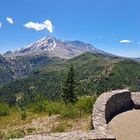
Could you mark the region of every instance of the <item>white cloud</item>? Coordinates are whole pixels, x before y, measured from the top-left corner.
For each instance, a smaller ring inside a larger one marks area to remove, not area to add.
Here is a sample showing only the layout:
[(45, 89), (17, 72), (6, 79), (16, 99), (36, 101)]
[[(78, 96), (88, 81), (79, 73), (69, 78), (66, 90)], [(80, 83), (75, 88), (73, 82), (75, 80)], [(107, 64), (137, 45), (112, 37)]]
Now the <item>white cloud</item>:
[(6, 19), (9, 24), (14, 24), (14, 22), (12, 18), (8, 17)]
[(44, 28), (44, 24), (40, 23), (29, 22), (25, 24), (24, 23), (24, 27), (36, 30), (37, 31), (43, 30)]
[(0, 22), (0, 28), (2, 28), (2, 22)]
[(53, 26), (51, 21), (49, 20), (44, 21), (43, 23), (39, 23), (35, 22), (37, 23), (33, 22), (29, 22), (25, 24), (24, 23), (24, 27), (31, 29), (33, 29), (37, 31), (43, 30), (46, 29), (50, 32), (52, 33), (53, 31)]
[(120, 43), (130, 43), (134, 41), (128, 40), (121, 40)]
[(53, 26), (51, 21), (50, 20), (46, 20), (44, 23), (45, 26), (49, 32), (53, 32)]

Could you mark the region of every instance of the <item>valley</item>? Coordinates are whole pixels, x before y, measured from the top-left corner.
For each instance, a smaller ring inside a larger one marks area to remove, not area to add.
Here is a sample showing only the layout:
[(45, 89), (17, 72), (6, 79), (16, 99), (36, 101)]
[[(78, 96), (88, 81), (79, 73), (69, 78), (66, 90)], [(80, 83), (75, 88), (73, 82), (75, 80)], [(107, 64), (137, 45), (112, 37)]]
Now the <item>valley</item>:
[[(134, 59), (121, 57), (96, 49), (92, 45), (78, 41), (61, 41), (52, 37), (46, 37), (35, 42), (25, 47), (12, 52), (8, 52), (0, 56), (0, 105), (0, 120), (1, 124), (0, 131), (1, 129), (0, 138), (5, 139), (20, 137), (30, 134), (44, 133), (68, 131), (90, 129), (91, 127), (90, 123), (91, 119), (92, 107), (98, 96), (104, 92), (113, 90), (126, 88), (136, 92), (139, 88), (140, 70), (140, 63)], [(74, 93), (77, 99), (76, 103), (70, 103), (66, 104), (62, 97), (62, 95), (66, 80), (68, 78), (69, 70), (72, 65), (74, 73)], [(46, 120), (46, 124), (41, 124)], [(57, 51), (58, 47), (61, 53)]]

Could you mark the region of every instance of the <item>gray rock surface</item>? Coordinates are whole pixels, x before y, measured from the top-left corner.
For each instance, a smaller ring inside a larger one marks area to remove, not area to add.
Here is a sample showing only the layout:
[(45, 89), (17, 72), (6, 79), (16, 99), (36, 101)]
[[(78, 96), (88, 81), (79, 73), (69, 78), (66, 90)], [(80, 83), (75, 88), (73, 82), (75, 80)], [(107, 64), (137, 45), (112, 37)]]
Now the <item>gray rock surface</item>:
[(18, 49), (13, 51), (9, 51), (4, 54), (5, 57), (15, 58), (17, 56), (22, 56), (31, 55), (29, 56), (36, 55), (40, 55), (45, 54), (49, 56), (50, 57), (57, 57), (67, 59), (73, 58), (85, 52), (91, 52), (95, 54), (97, 53), (104, 54), (110, 56), (114, 56), (114, 55), (107, 53), (98, 49), (97, 49), (91, 45), (87, 43), (85, 43), (81, 41), (66, 41), (57, 39), (54, 37), (49, 36), (45, 37), (32, 43), (27, 46)]
[(132, 92), (131, 94), (134, 105), (135, 110), (136, 109), (140, 109), (140, 92)]

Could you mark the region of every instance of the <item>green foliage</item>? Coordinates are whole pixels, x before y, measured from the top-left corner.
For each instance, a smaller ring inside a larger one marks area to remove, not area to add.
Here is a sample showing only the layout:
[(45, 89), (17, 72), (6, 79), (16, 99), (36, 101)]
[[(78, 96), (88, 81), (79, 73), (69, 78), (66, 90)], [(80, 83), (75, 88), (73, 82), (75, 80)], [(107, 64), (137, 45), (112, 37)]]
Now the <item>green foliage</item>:
[(87, 114), (92, 113), (93, 108), (93, 104), (94, 104), (97, 98), (96, 96), (84, 96), (80, 98), (79, 98), (75, 105), (79, 112), (82, 113), (82, 112), (85, 113), (89, 113)]
[(138, 90), (136, 85), (137, 81), (140, 77), (140, 64), (137, 62), (130, 60), (124, 60), (122, 61), (121, 61), (114, 65), (114, 68), (113, 66), (112, 71), (106, 76), (101, 78), (103, 79), (99, 80), (98, 81), (96, 84), (98, 88), (97, 93), (101, 94), (103, 92), (116, 89), (129, 88), (134, 91)]
[(9, 106), (5, 103), (0, 102), (0, 116), (6, 116), (10, 114), (10, 110)]
[(31, 110), (36, 113), (46, 112), (46, 106), (43, 102), (39, 102), (35, 104), (34, 103), (34, 108)]
[(26, 120), (27, 117), (27, 113), (25, 111), (21, 113), (21, 120)]
[(47, 103), (46, 110), (50, 117), (52, 114), (60, 114), (61, 112), (65, 107), (65, 106), (64, 102), (59, 101), (61, 102), (55, 101), (50, 101)]
[(35, 131), (37, 130), (34, 128), (28, 128), (27, 131), (28, 134), (31, 134)]
[(12, 71), (10, 63), (7, 61), (6, 60), (1, 54), (0, 56), (0, 86), (1, 86), (7, 83), (8, 82), (12, 81), (13, 71)]
[(95, 96), (84, 96), (79, 98), (78, 98), (76, 103), (74, 104), (69, 103), (66, 105), (65, 106), (61, 111), (60, 114), (61, 112), (61, 117), (69, 118), (73, 118), (80, 117), (81, 119), (81, 115), (89, 114), (91, 113), (93, 108), (93, 104), (95, 103), (97, 97)]
[(80, 97), (76, 100), (78, 101), (74, 103), (69, 103), (65, 104), (65, 102), (61, 101), (50, 101), (46, 100), (31, 104), (30, 103), (27, 107), (27, 110), (30, 111), (37, 113), (41, 113), (45, 112), (50, 116), (56, 114), (60, 114), (61, 117), (68, 118), (74, 118), (78, 117), (82, 114), (90, 114), (92, 110), (93, 105), (95, 102), (97, 97), (95, 96), (82, 96), (84, 97)]
[(68, 118), (72, 118), (70, 119), (78, 117), (78, 108), (75, 108), (74, 104), (68, 103), (65, 108), (61, 111), (61, 117)]
[(71, 65), (68, 73), (67, 78), (64, 84), (62, 91), (62, 99), (66, 104), (69, 103), (74, 103), (77, 99), (76, 100), (75, 90), (74, 92), (75, 88), (74, 74), (73, 65)]
[[(124, 59), (115, 57), (111, 57), (99, 54), (85, 53), (70, 60), (64, 61), (60, 63), (55, 64), (51, 63), (45, 65), (46, 62), (41, 58), (33, 59), (33, 64), (38, 64), (38, 67), (32, 69), (32, 73), (29, 77), (22, 79), (18, 79), (1, 87), (0, 88), (0, 100), (7, 103), (11, 105), (25, 106), (30, 103), (32, 104), (36, 103), (44, 98), (52, 101), (56, 101), (56, 100), (60, 101), (61, 97), (62, 89), (67, 90), (66, 86), (62, 88), (63, 83), (66, 83), (65, 78), (69, 70), (69, 66), (72, 64), (74, 68), (75, 92), (76, 96), (95, 95), (99, 95), (104, 92), (111, 90), (125, 88), (129, 88), (133, 91), (137, 91), (137, 80), (140, 79), (140, 63), (128, 59)], [(38, 95), (42, 96), (39, 100)], [(41, 65), (39, 65), (40, 63), (41, 61)], [(26, 59), (25, 62), (26, 64)]]
[(5, 137), (4, 135), (5, 139), (21, 138), (25, 136), (25, 133), (23, 129), (14, 129), (16, 130), (7, 131), (9, 132), (5, 133)]

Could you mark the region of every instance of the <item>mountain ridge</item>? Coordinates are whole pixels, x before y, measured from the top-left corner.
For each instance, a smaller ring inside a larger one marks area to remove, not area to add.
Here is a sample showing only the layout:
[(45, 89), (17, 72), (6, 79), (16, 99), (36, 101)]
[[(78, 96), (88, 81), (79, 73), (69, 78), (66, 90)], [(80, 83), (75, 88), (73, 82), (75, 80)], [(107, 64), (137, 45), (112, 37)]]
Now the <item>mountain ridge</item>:
[(99, 53), (109, 55), (113, 55), (98, 49), (91, 45), (92, 44), (81, 42), (83, 41), (74, 40), (76, 41), (66, 41), (68, 40), (63, 41), (54, 37), (48, 36), (46, 36), (22, 48), (18, 49), (14, 51), (9, 51), (5, 53), (4, 54), (3, 56), (7, 58), (16, 58), (18, 56), (24, 56), (31, 55), (29, 56), (40, 55), (48, 55), (50, 57), (58, 57), (64, 59), (70, 59), (75, 57), (85, 52)]
[(32, 43), (27, 46), (12, 52), (8, 52), (3, 55), (4, 56), (0, 55), (0, 69), (1, 73), (0, 74), (0, 81), (1, 87), (4, 83), (5, 84), (14, 80), (22, 78), (26, 78), (31, 75), (35, 72), (36, 73), (39, 69), (43, 69), (48, 67), (51, 65), (62, 63), (67, 61), (72, 63), (75, 59), (80, 58), (79, 64), (80, 63), (82, 63), (81, 59), (82, 57), (84, 62), (89, 57), (84, 57), (85, 55), (91, 57), (94, 55), (101, 58), (107, 59), (108, 61), (112, 61), (112, 59), (120, 59), (118, 60), (125, 59), (130, 59), (128, 58), (121, 57), (111, 54), (107, 53), (98, 49), (87, 43), (85, 43), (81, 41), (65, 41), (59, 40), (53, 37), (48, 36)]
[(6, 84), (1, 88), (0, 89), (0, 99), (4, 99), (3, 100), (8, 103), (11, 103), (11, 98), (12, 100), (12, 104), (17, 102), (16, 101), (16, 97), (19, 96), (23, 97), (22, 100), (29, 102), (39, 94), (45, 98), (49, 99), (50, 100), (59, 100), (60, 98), (61, 93), (61, 89), (68, 71), (70, 65), (72, 64), (74, 68), (75, 74), (76, 86), (77, 84), (76, 91), (78, 96), (91, 95), (96, 94), (98, 95), (109, 90), (124, 88), (129, 88), (135, 91), (137, 88), (137, 82), (140, 78), (140, 64), (139, 62), (128, 59), (116, 57), (110, 57), (105, 55), (99, 54), (95, 54), (88, 52), (86, 52), (81, 55), (69, 60), (60, 61), (60, 63), (44, 65), (45, 64), (41, 65), (41, 67), (32, 69), (32, 73), (28, 76), (24, 78), (20, 78), (16, 79), (10, 83)]

